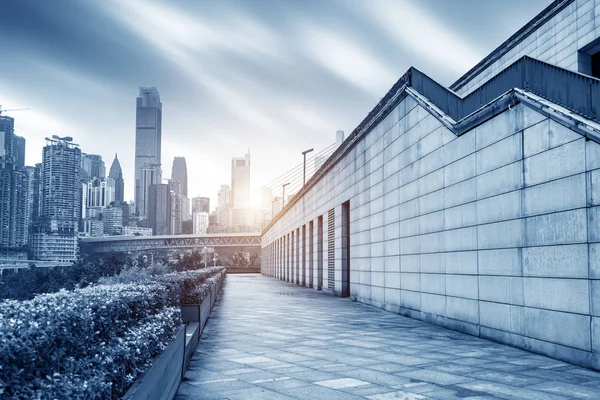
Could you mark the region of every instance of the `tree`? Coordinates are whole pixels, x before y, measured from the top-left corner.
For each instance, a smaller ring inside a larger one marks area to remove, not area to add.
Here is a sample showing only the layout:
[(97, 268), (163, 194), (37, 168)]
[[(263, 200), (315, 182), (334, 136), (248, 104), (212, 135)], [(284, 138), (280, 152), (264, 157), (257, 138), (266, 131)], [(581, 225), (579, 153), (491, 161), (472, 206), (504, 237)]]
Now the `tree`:
[(238, 267), (248, 267), (250, 264), (250, 259), (248, 253), (245, 253), (241, 250), (236, 253), (233, 254), (232, 258), (232, 262), (233, 266)]

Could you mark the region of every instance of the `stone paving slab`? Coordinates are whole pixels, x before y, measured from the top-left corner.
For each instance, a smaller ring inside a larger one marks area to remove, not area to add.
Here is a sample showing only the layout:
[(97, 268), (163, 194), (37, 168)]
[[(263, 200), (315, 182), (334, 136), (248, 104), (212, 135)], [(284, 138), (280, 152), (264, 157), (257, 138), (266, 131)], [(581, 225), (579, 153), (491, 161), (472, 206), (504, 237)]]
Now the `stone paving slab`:
[(600, 399), (600, 373), (398, 315), (373, 307), (258, 275), (229, 275), (227, 279), (177, 394), (176, 399), (310, 399), (345, 400), (365, 398), (375, 400), (399, 399), (414, 400), (435, 399), (439, 400), (520, 399), (541, 400)]

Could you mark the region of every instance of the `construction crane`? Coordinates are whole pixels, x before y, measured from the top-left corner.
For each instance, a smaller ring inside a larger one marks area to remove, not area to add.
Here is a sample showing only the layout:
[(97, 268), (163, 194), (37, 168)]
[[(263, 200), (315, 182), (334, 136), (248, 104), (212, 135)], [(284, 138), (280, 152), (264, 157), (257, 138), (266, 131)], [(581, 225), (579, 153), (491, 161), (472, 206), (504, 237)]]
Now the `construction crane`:
[(19, 111), (30, 110), (30, 108), (13, 109), (11, 109), (3, 110), (0, 104), (0, 116), (1, 116), (3, 112), (10, 112)]

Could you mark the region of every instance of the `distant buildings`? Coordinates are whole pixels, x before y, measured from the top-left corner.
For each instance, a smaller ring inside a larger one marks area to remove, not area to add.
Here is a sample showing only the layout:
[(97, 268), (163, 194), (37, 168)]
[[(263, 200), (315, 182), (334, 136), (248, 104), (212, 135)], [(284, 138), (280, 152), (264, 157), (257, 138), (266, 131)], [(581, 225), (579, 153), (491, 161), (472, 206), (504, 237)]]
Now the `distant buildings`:
[(171, 179), (180, 182), (180, 194), (187, 197), (188, 195), (188, 183), (187, 166), (186, 162), (185, 157), (175, 157), (173, 161)]
[(109, 177), (115, 181), (115, 201), (120, 203), (124, 203), (124, 182), (123, 175), (120, 163), (118, 159), (117, 154), (115, 154), (115, 157), (110, 168), (109, 173)]
[(29, 174), (23, 168), (25, 153), (25, 139), (14, 135), (14, 119), (7, 116), (0, 116), (0, 257), (4, 254), (12, 254), (18, 250), (23, 251), (28, 239), (28, 203)]
[(81, 151), (77, 145), (72, 143), (71, 137), (60, 138), (54, 135), (52, 139), (46, 139), (46, 145), (43, 150), (40, 186), (40, 213), (33, 225), (33, 231), (30, 235), (30, 251), (33, 258), (41, 260), (63, 262), (72, 262), (78, 257), (78, 224), (79, 220), (77, 206), (81, 200), (80, 170), (81, 166)]
[(88, 181), (94, 178), (104, 178), (106, 175), (105, 164), (100, 155), (88, 154), (82, 154), (81, 166), (82, 180)]
[(231, 224), (231, 208), (230, 204), (231, 200), (231, 190), (229, 185), (222, 185), (218, 193), (218, 198), (216, 210), (217, 223), (222, 226), (227, 226)]
[(166, 184), (153, 184), (149, 186), (148, 195), (148, 227), (152, 229), (154, 235), (166, 235), (170, 234), (171, 228), (171, 199), (172, 201), (170, 186)]
[(246, 154), (244, 158), (232, 158), (231, 171), (231, 204), (233, 209), (249, 209), (250, 189), (250, 154)]
[(123, 235), (144, 236), (152, 236), (153, 231), (152, 228), (139, 227), (131, 226), (124, 226), (122, 231)]
[(136, 212), (140, 218), (144, 219), (148, 217), (148, 201), (147, 197), (149, 186), (161, 183), (160, 175), (156, 180), (156, 174), (160, 171), (161, 159), (161, 149), (162, 105), (158, 91), (155, 87), (150, 87), (146, 88), (140, 88), (139, 95), (136, 100), (136, 128), (135, 151), (135, 183), (134, 200), (136, 207)]
[(203, 212), (210, 213), (210, 198), (206, 197), (194, 197), (192, 200), (192, 213)]
[(193, 234), (206, 234), (208, 229), (209, 223), (209, 212), (195, 212), (192, 214), (193, 220)]

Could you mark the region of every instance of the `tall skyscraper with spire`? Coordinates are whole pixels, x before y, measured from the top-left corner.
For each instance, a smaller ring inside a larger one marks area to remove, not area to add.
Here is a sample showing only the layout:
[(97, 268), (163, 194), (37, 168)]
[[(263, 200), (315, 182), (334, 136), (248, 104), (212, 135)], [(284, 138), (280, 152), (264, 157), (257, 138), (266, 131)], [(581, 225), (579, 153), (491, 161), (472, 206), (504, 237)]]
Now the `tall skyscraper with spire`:
[(188, 196), (188, 185), (187, 166), (186, 162), (185, 157), (175, 157), (173, 161), (172, 169), (171, 180), (178, 181), (180, 184), (180, 194), (186, 197)]
[(142, 87), (139, 91), (139, 95), (136, 101), (136, 127), (135, 162), (135, 185), (134, 198), (136, 211), (141, 218), (147, 218), (148, 202), (148, 188), (150, 184), (161, 183), (152, 180), (144, 179), (144, 171), (150, 168), (157, 171), (160, 170), (161, 160), (161, 138), (162, 116), (162, 105), (158, 91), (155, 87)]
[(115, 201), (120, 202), (124, 202), (124, 183), (122, 171), (118, 158), (116, 153), (112, 164), (110, 168), (109, 175), (110, 178), (114, 179), (115, 183)]

